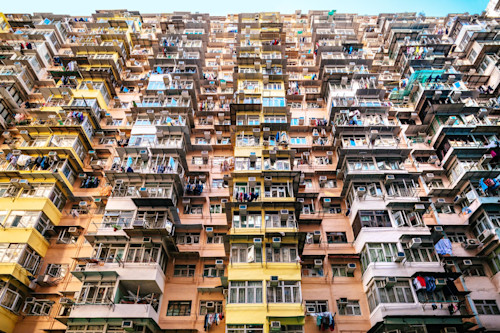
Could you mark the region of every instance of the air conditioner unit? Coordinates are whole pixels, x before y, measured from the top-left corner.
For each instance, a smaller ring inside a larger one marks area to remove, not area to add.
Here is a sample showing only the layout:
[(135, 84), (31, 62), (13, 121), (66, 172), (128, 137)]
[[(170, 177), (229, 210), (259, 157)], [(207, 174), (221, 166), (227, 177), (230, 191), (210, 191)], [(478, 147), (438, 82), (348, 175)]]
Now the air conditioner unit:
[(20, 179), (19, 182), (19, 186), (24, 189), (30, 189), (33, 187), (28, 183), (30, 182), (26, 179)]
[(69, 227), (67, 231), (70, 235), (74, 236), (78, 236), (80, 233), (78, 228), (76, 227)]
[(247, 213), (247, 205), (239, 205), (239, 211), (240, 215), (246, 215)]
[(152, 237), (143, 237), (142, 243), (143, 242), (145, 244), (151, 244), (152, 242)]
[(393, 254), (392, 261), (395, 262), (402, 262), (405, 258), (405, 253), (403, 252), (397, 252), (394, 256)]
[(429, 157), (427, 161), (427, 163), (431, 164), (435, 163), (438, 159), (438, 156), (436, 155), (433, 155), (429, 156)]
[(330, 207), (331, 203), (331, 198), (323, 198), (323, 207), (327, 208)]
[(207, 227), (206, 226), (205, 231), (208, 237), (213, 237), (214, 233), (214, 231), (213, 227)]
[(394, 286), (395, 285), (397, 281), (396, 277), (386, 277), (385, 282), (385, 286), (390, 288)]
[(352, 273), (354, 272), (357, 266), (356, 263), (348, 263), (347, 266), (347, 272)]
[(359, 187), (356, 189), (356, 193), (358, 197), (361, 197), (365, 195), (367, 191), (365, 187)]
[(445, 125), (451, 126), (452, 125), (457, 121), (457, 117), (455, 116), (450, 116), (445, 123)]
[(257, 158), (256, 154), (255, 152), (251, 152), (250, 155), (250, 160), (251, 162), (255, 162)]
[(443, 232), (443, 227), (441, 226), (436, 226), (433, 228), (434, 232)]
[(480, 242), (476, 239), (467, 239), (463, 244), (464, 248), (467, 249), (475, 249), (479, 247), (480, 246)]
[(478, 241), (484, 244), (488, 241), (494, 237), (494, 233), (489, 229), (485, 229), (478, 237)]
[(493, 158), (492, 154), (483, 154), (481, 158), (478, 163), (480, 165), (488, 164)]
[(315, 259), (314, 262), (314, 267), (317, 268), (322, 268), (323, 266), (323, 260), (321, 259)]
[(340, 305), (347, 305), (348, 303), (348, 299), (346, 298), (339, 298), (338, 303)]
[(444, 265), (450, 267), (454, 267), (455, 265), (454, 261), (452, 260), (445, 260), (444, 263)]
[(319, 184), (321, 185), (325, 184), (327, 180), (327, 176), (320, 176), (319, 179)]
[(123, 322), (122, 320), (121, 328), (128, 332), (134, 330), (134, 322), (130, 320), (124, 320)]
[(378, 130), (371, 130), (369, 135), (369, 139), (373, 141), (374, 140), (377, 138), (379, 134)]
[(71, 298), (65, 297), (61, 297), (59, 301), (60, 304), (63, 305), (69, 305), (74, 303), (74, 302)]
[(20, 188), (20, 183), (19, 185), (20, 179), (16, 178), (14, 178), (10, 180), (10, 184), (16, 186), (14, 187)]
[(444, 327), (441, 331), (441, 333), (458, 333), (458, 332), (457, 328), (453, 327)]
[(277, 286), (279, 281), (279, 277), (277, 276), (270, 276), (270, 286)]
[(271, 329), (275, 329), (276, 330), (281, 329), (281, 322), (279, 321), (271, 321), (270, 326)]
[(281, 237), (273, 237), (272, 239), (272, 243), (274, 248), (279, 248), (281, 244)]
[(114, 182), (116, 183), (114, 184), (119, 185), (123, 184), (123, 180), (119, 179)]
[(463, 265), (466, 266), (472, 266), (473, 262), (472, 264), (472, 260), (468, 259), (464, 259), (463, 261)]
[(436, 203), (442, 204), (446, 203), (446, 199), (444, 198), (438, 198), (436, 201)]
[(415, 204), (414, 209), (414, 211), (421, 212), (425, 211), (426, 209), (425, 205), (423, 204)]
[(21, 130), (20, 133), (21, 137), (26, 141), (31, 141), (32, 139), (32, 138), (28, 131), (26, 130)]
[(256, 177), (249, 177), (248, 180), (248, 184), (250, 187), (254, 187), (256, 184)]
[(306, 309), (307, 313), (315, 313), (316, 311), (316, 307), (314, 306), (307, 306)]
[(264, 184), (268, 186), (272, 184), (272, 177), (268, 176), (267, 176), (265, 177), (264, 178)]
[(447, 283), (446, 279), (441, 278), (437, 278), (435, 281), (436, 289), (441, 289), (447, 285)]
[(393, 182), (395, 180), (395, 176), (393, 175), (386, 175), (386, 176), (385, 180), (387, 184), (389, 184)]
[(36, 300), (36, 298), (32, 297), (27, 297), (25, 301), (25, 303), (34, 303)]
[(224, 266), (224, 261), (222, 259), (219, 259), (215, 260), (215, 265), (217, 269), (222, 269)]
[(432, 173), (427, 173), (425, 176), (425, 180), (428, 181), (430, 181), (435, 178), (435, 175)]
[(289, 212), (288, 209), (281, 209), (280, 212), (280, 216), (282, 221), (284, 221), (288, 220), (289, 216)]
[(419, 248), (420, 247), (422, 243), (422, 239), (420, 238), (412, 238), (410, 242), (408, 244), (408, 248), (413, 249)]
[(253, 243), (255, 247), (260, 247), (258, 248), (262, 247), (262, 242), (263, 244), (262, 238), (253, 238)]
[(205, 307), (208, 309), (214, 309), (215, 307), (215, 303), (212, 301), (208, 301), (207, 303), (206, 301)]
[(144, 198), (149, 197), (149, 193), (147, 189), (148, 188), (143, 187), (139, 189), (139, 192), (140, 196)]

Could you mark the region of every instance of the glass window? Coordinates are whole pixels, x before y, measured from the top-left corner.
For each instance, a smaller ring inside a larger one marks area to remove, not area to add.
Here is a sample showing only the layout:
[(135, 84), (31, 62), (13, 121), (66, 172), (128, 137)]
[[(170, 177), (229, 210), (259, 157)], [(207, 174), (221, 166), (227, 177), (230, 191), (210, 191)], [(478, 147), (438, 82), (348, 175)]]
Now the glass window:
[(479, 315), (499, 315), (500, 313), (499, 309), (495, 300), (474, 300), (474, 304)]
[(230, 281), (229, 292), (229, 303), (262, 303), (263, 299), (262, 298), (263, 289), (262, 285), (262, 281)]
[(337, 306), (339, 313), (339, 315), (354, 316), (360, 316), (361, 314), (361, 309), (358, 300), (347, 300), (347, 304), (342, 300), (338, 299), (340, 300), (337, 300)]
[(267, 303), (301, 303), (301, 298), (300, 281), (279, 281), (277, 286), (272, 286), (270, 281), (267, 286)]
[(175, 265), (174, 268), (174, 277), (194, 277), (195, 273), (196, 265)]
[(166, 316), (190, 316), (191, 314), (191, 301), (169, 301), (168, 306), (167, 312)]

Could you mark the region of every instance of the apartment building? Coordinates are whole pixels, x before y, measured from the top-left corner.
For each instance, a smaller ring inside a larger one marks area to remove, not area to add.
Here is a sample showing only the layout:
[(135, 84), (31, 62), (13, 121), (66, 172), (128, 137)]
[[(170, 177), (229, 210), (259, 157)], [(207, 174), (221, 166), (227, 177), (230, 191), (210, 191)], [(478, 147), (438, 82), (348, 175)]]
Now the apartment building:
[(332, 11), (242, 13), (223, 16), (185, 12), (145, 14), (126, 10), (99, 10), (90, 16), (70, 16), (47, 13), (0, 13), (0, 224), (0, 332), (137, 333), (211, 332), (216, 333), (304, 333), (326, 331), (345, 333), (451, 333), (500, 331), (500, 26), (493, 15), (451, 14), (445, 17), (427, 17), (413, 13), (386, 13), (371, 17)]

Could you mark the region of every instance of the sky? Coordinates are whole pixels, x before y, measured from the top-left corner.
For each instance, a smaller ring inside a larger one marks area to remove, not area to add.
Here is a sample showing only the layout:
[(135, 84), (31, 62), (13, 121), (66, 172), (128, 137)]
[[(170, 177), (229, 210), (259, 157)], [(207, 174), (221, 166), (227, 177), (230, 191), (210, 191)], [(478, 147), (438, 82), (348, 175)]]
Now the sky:
[(488, 0), (246, 0), (163, 0), (60, 0), (2, 0), (0, 6), (0, 12), (15, 13), (52, 12), (56, 14), (83, 15), (89, 15), (97, 9), (120, 9), (137, 10), (143, 13), (169, 13), (175, 11), (187, 11), (205, 13), (213, 15), (224, 15), (228, 13), (256, 12), (267, 11), (279, 11), (283, 13), (293, 13), (298, 8), (305, 13), (309, 10), (338, 10), (336, 12), (375, 15), (381, 13), (406, 12), (423, 12), (428, 16), (444, 16), (449, 13), (463, 13), (478, 14), (485, 10)]

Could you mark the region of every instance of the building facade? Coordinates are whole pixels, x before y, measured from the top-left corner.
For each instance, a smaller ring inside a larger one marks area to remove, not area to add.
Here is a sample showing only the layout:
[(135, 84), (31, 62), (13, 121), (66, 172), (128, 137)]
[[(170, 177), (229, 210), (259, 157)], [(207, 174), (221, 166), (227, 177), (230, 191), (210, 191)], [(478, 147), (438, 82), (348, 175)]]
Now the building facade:
[(344, 333), (447, 333), (500, 331), (500, 31), (493, 0), (487, 15), (451, 14), (445, 17), (430, 17), (409, 13), (364, 16), (327, 11), (287, 14), (271, 12), (214, 16), (196, 13), (146, 14), (123, 10), (105, 10), (79, 17), (45, 13), (0, 15), (0, 217), (0, 332), (107, 333), (130, 332), (297, 333), (325, 331)]

